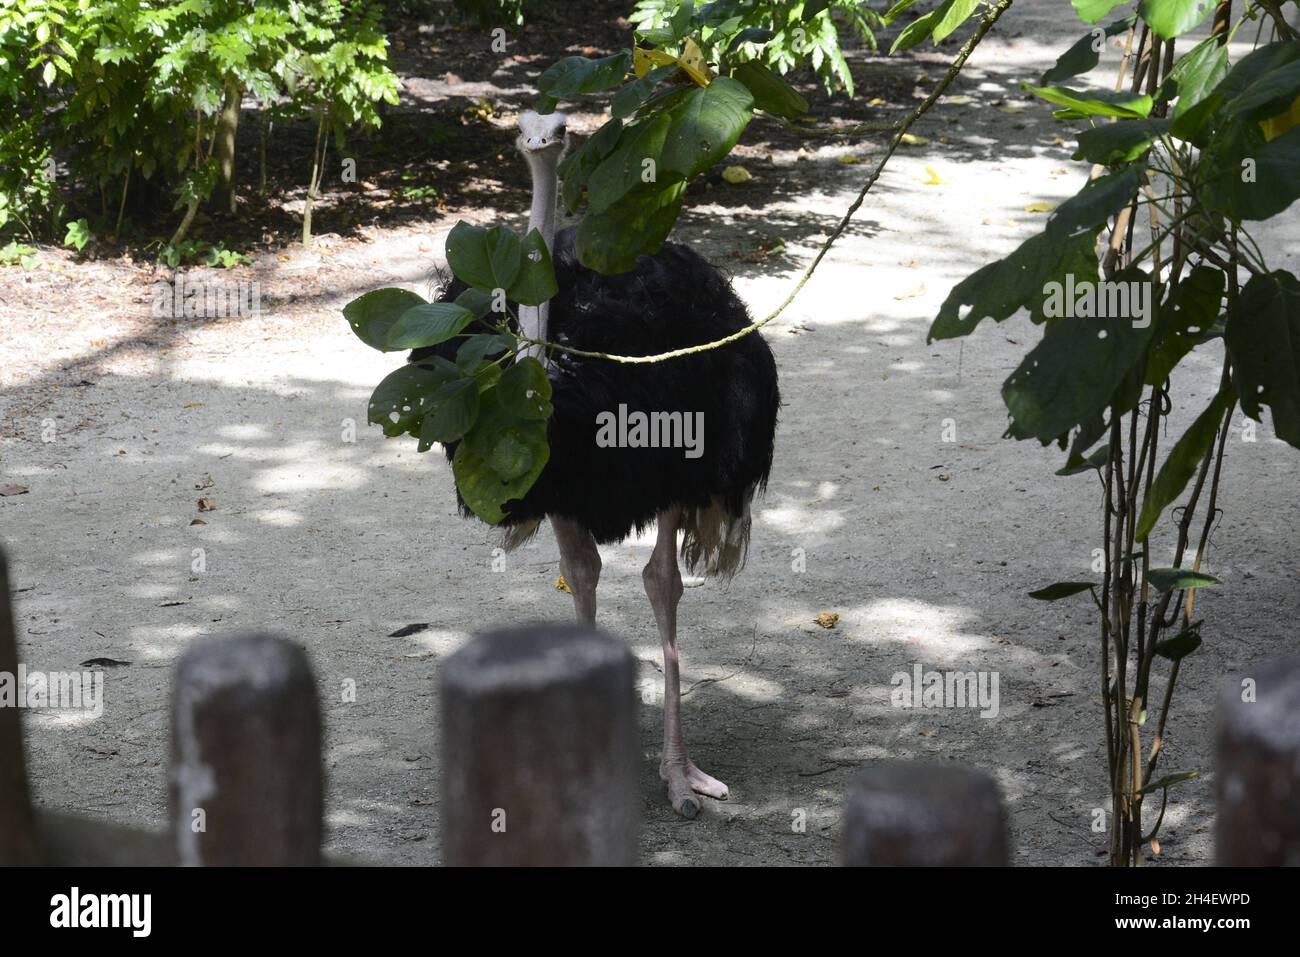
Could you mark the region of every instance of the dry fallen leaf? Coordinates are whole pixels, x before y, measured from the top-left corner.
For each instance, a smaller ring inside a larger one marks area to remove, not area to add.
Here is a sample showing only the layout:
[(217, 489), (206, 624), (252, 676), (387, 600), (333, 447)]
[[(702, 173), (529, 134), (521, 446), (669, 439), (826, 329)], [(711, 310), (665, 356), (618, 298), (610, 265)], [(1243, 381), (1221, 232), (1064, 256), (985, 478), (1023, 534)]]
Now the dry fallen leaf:
[(555, 584), (555, 589), (572, 595), (572, 590), (566, 581), (563, 574), (556, 579)]
[(14, 484), (0, 485), (0, 496), (14, 496), (29, 493), (28, 487)]
[(200, 402), (192, 402), (186, 404), (182, 406), (182, 409), (190, 409), (195, 408), (202, 407), (206, 405), (206, 403)]
[(867, 105), (872, 107), (877, 106), (882, 106), (886, 104), (886, 100), (877, 97), (872, 99), (873, 100), (868, 101)]
[(932, 738), (936, 737), (938, 733), (937, 729), (921, 729), (919, 733), (923, 736), (928, 738)]
[(944, 96), (943, 102), (948, 105), (966, 105), (973, 102), (973, 98), (967, 95)]
[(1024, 207), (1025, 212), (1038, 213), (1047, 213), (1057, 209), (1057, 204), (1048, 202), (1035, 202)]
[(215, 502), (206, 498), (199, 498), (197, 502), (197, 507), (200, 512), (205, 512), (215, 510), (216, 508)]
[(1155, 855), (1159, 856), (1161, 852), (1161, 847), (1157, 839), (1153, 837), (1150, 842), (1151, 850)]
[(840, 619), (839, 613), (829, 612), (821, 612), (813, 621), (824, 629), (831, 629), (835, 628)]
[(745, 167), (738, 165), (732, 165), (726, 167), (721, 174), (724, 181), (730, 184), (735, 185), (746, 183), (753, 179), (752, 175)]
[(922, 284), (906, 292), (893, 296), (897, 300), (903, 300), (917, 297), (925, 294), (927, 288)]
[(927, 145), (931, 141), (926, 137), (910, 133), (904, 133), (900, 139), (901, 145), (916, 146)]
[(932, 166), (925, 166), (926, 171), (930, 176), (926, 179), (921, 182), (926, 185), (943, 185), (944, 181)]
[(205, 525), (209, 523), (201, 519), (195, 518), (189, 523), (191, 526), (198, 525)]
[(861, 163), (861, 159), (857, 156), (852, 154), (842, 154), (836, 158), (837, 162), (846, 165), (857, 165)]

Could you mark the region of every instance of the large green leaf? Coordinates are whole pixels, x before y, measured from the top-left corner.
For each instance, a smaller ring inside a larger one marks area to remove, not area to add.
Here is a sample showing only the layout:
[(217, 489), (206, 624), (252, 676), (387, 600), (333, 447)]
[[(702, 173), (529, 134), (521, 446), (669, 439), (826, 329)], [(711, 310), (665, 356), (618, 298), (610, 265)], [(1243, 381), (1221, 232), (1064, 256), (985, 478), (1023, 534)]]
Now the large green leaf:
[(661, 173), (676, 173), (687, 179), (709, 168), (728, 154), (751, 119), (754, 98), (744, 84), (729, 77), (716, 77), (708, 86), (694, 90), (682, 103), (673, 108), (659, 163)]
[(1228, 318), (1225, 337), (1231, 357), (1243, 411), (1258, 422), (1261, 418), (1261, 404), (1271, 407), (1275, 435), (1300, 449), (1300, 285), (1295, 276), (1282, 269), (1271, 273), (1253, 277), (1241, 291)]
[(421, 304), (407, 310), (389, 331), (387, 345), (390, 350), (422, 348), (443, 342), (460, 333), (475, 317), (471, 311), (453, 303), (436, 302)]
[(503, 410), (496, 401), (496, 391), (483, 394), (481, 408), (475, 425), (458, 447), (453, 460), (453, 472), (461, 497), (474, 513), (490, 524), (499, 524), (505, 517), (503, 506), (512, 500), (522, 498), (537, 480), (549, 458), (546, 421), (516, 419)]
[(497, 400), (503, 410), (516, 418), (528, 420), (544, 420), (550, 417), (552, 410), (550, 400), (552, 387), (544, 368), (537, 359), (530, 357), (513, 364), (504, 372), (497, 386)]
[(1135, 22), (1132, 16), (1113, 22), (1103, 29), (1101, 37), (1096, 36), (1096, 28), (1084, 35), (1078, 40), (1059, 57), (1053, 67), (1044, 73), (1041, 79), (1041, 85), (1048, 86), (1081, 74), (1089, 72), (1098, 65), (1104, 38), (1113, 36), (1118, 33), (1128, 30)]
[[(1140, 327), (1128, 316), (1066, 318), (1048, 326), (1040, 343), (1028, 353), (1003, 386), (1002, 394), (1011, 417), (1007, 435), (1019, 439), (1036, 438), (1045, 445), (1100, 413), (1110, 404), (1114, 395), (1144, 355), (1155, 323)], [(1115, 282), (1147, 282), (1151, 277), (1134, 268), (1115, 275)]]
[(1142, 506), (1134, 536), (1139, 541), (1145, 541), (1166, 508), (1177, 499), (1215, 441), (1225, 413), (1236, 400), (1235, 390), (1229, 385), (1218, 393), (1208, 406), (1178, 440), (1161, 467)]
[(1217, 38), (1211, 37), (1200, 43), (1178, 61), (1171, 72), (1170, 77), (1176, 84), (1178, 98), (1173, 111), (1173, 117), (1178, 118), (1207, 97), (1227, 74), (1229, 65), (1227, 46), (1218, 44)]
[(539, 231), (534, 229), (524, 238), (521, 248), (521, 265), (518, 275), (508, 291), (508, 299), (526, 305), (537, 306), (553, 297), (558, 290), (550, 252)]
[(420, 431), (420, 440), (422, 444), (437, 442), (445, 444), (461, 439), (473, 426), (479, 411), (480, 399), (476, 381), (472, 378), (466, 377), (446, 382), (430, 396)]
[(464, 282), (481, 290), (491, 292), (497, 289), (509, 289), (518, 276), (522, 265), (521, 241), (515, 233), (503, 227), (484, 228), (460, 222), (451, 231), (447, 240), (447, 259), (454, 274)]
[(1201, 265), (1196, 267), (1182, 280), (1159, 310), (1144, 379), (1147, 385), (1162, 385), (1183, 357), (1202, 341), (1217, 320), (1226, 278), (1222, 269)]
[(575, 56), (566, 57), (553, 64), (538, 78), (537, 85), (539, 93), (551, 98), (558, 98), (600, 92), (620, 85), (631, 68), (631, 54), (626, 51), (614, 55), (598, 59)]
[(459, 374), (455, 367), (448, 363), (441, 365), (407, 365), (400, 367), (385, 377), (373, 391), (368, 408), (368, 422), (382, 426), (385, 435), (393, 437), (412, 430), (426, 411), (430, 397), (445, 383)]
[(1149, 583), (1161, 593), (1177, 590), (1184, 590), (1212, 586), (1220, 583), (1218, 579), (1209, 575), (1189, 569), (1177, 568), (1153, 568), (1148, 571), (1147, 576)]
[(1104, 122), (1097, 126), (1080, 132), (1078, 136), (1079, 148), (1072, 157), (1076, 160), (1083, 160), (1104, 165), (1121, 165), (1140, 157), (1160, 135), (1168, 129), (1170, 121), (1162, 119), (1122, 119), (1114, 122)]
[(1162, 40), (1167, 40), (1180, 36), (1195, 28), (1208, 14), (1215, 4), (1215, 0), (1140, 0), (1138, 7), (1138, 14)]
[(1268, 142), (1258, 123), (1250, 120), (1232, 120), (1223, 127), (1204, 151), (1198, 173), (1204, 184), (1202, 195), (1206, 205), (1236, 221), (1267, 220), (1286, 209), (1300, 197), (1300, 125)]
[(936, 45), (948, 36), (968, 19), (980, 4), (982, 0), (955, 0), (951, 5), (947, 5), (944, 14), (937, 19), (931, 32), (932, 42)]
[(389, 331), (405, 312), (414, 306), (425, 303), (424, 299), (415, 293), (399, 288), (384, 288), (369, 292), (354, 300), (344, 307), (343, 314), (355, 334), (369, 346), (381, 351), (393, 351), (402, 347), (389, 345), (388, 340)]
[[(597, 212), (608, 208), (634, 190), (654, 191), (663, 171), (661, 156), (672, 120), (668, 115), (659, 114), (624, 128), (617, 148), (597, 165), (587, 180), (588, 203), (591, 211)], [(674, 179), (679, 177), (670, 176), (666, 179)], [(647, 179), (652, 173), (654, 179)]]
[(1077, 91), (1063, 86), (1035, 86), (1026, 82), (1021, 87), (1050, 102), (1067, 108), (1052, 114), (1058, 118), (1069, 119), (1093, 116), (1145, 117), (1150, 113), (1153, 101), (1149, 95), (1104, 90), (1090, 91)]
[(1139, 171), (1130, 167), (1092, 179), (1074, 196), (1062, 203), (1049, 217), (1045, 231), (1058, 241), (1086, 232), (1093, 232), (1132, 200), (1140, 185), (1141, 175)]
[(794, 119), (808, 112), (810, 107), (808, 101), (783, 78), (764, 65), (756, 61), (749, 61), (741, 64), (732, 70), (731, 76), (745, 86), (753, 97), (754, 108), (790, 119)]
[(954, 5), (955, 0), (945, 0), (940, 6), (918, 18), (906, 27), (895, 40), (890, 50), (891, 55), (896, 52), (908, 50), (918, 45), (930, 36), (940, 21)]
[(563, 181), (562, 198), (567, 209), (571, 212), (577, 211), (583, 190), (586, 186), (591, 174), (618, 145), (623, 129), (622, 120), (613, 117), (591, 135), (579, 150), (570, 153), (559, 165), (558, 172)]
[(1111, 12), (1116, 7), (1128, 1), (1126, 0), (1072, 0), (1072, 4), (1079, 17), (1085, 22), (1094, 23)]
[(648, 71), (645, 76), (636, 79), (624, 85), (615, 95), (611, 103), (611, 116), (617, 120), (625, 119), (636, 112), (662, 82), (679, 69), (675, 63)]
[(633, 269), (638, 255), (658, 252), (676, 220), (684, 198), (685, 186), (684, 182), (675, 182), (654, 193), (635, 191), (605, 210), (587, 213), (577, 229), (576, 242), (580, 261), (583, 265), (602, 273), (621, 273)]

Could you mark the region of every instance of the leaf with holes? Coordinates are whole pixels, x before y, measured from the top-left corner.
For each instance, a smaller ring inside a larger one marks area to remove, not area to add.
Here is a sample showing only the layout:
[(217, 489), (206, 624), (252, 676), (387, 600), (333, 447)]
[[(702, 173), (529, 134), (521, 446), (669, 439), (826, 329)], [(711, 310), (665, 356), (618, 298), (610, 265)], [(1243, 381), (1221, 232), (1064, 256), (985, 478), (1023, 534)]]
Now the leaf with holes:
[(1286, 270), (1276, 270), (1272, 273), (1252, 277), (1241, 292), (1228, 319), (1225, 336), (1239, 390), (1242, 410), (1257, 422), (1261, 420), (1261, 404), (1270, 406), (1276, 436), (1300, 449), (1300, 282)]
[(424, 299), (415, 293), (399, 288), (385, 288), (369, 292), (354, 300), (344, 307), (343, 314), (355, 334), (368, 346), (381, 351), (393, 351), (401, 347), (388, 345), (388, 332), (405, 312), (415, 306), (426, 303)]
[(503, 410), (518, 418), (529, 420), (544, 420), (550, 417), (552, 410), (551, 402), (552, 387), (544, 368), (537, 359), (530, 357), (515, 363), (504, 371), (497, 386), (497, 400)]

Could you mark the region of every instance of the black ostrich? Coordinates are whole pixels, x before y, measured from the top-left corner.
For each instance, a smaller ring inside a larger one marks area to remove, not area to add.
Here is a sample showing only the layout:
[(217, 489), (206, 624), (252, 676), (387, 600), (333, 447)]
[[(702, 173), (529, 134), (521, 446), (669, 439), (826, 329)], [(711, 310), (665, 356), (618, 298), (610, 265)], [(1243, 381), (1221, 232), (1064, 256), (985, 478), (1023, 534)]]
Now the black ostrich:
[[(681, 730), (677, 609), (684, 588), (677, 560), (677, 532), (682, 531), (681, 556), (692, 573), (729, 578), (744, 565), (751, 529), (750, 502), (767, 483), (779, 403), (776, 367), (770, 348), (759, 334), (751, 334), (723, 347), (654, 364), (629, 364), (556, 352), (548, 367), (554, 411), (548, 427), (551, 458), (535, 484), (523, 498), (507, 504), (503, 545), (509, 550), (528, 540), (549, 517), (559, 546), (561, 571), (573, 594), (578, 620), (594, 624), (601, 559), (596, 545), (616, 543), (657, 521), (657, 541), (642, 576), (662, 641), (665, 679), (664, 748), (660, 771), (674, 810), (690, 819), (700, 811), (696, 793), (726, 799), (728, 787), (701, 770), (689, 759)], [(610, 354), (650, 355), (716, 340), (750, 325), (749, 314), (724, 275), (689, 248), (669, 242), (655, 255), (641, 255), (631, 273), (605, 276), (579, 264), (572, 228), (555, 235), (558, 164), (567, 142), (564, 114), (523, 114), (517, 144), (529, 164), (534, 184), (530, 228), (537, 228), (551, 249), (559, 293), (541, 308), (518, 307), (523, 336)], [(639, 412), (651, 423), (682, 425), (678, 435), (692, 447), (635, 447), (631, 429), (626, 444), (610, 446), (611, 420), (635, 421)], [(435, 354), (454, 359), (455, 344), (445, 343), (411, 352), (415, 364)], [(452, 300), (467, 287), (457, 279), (442, 291), (441, 300)], [(702, 437), (689, 428), (702, 423)], [(444, 449), (450, 461), (457, 446)]]

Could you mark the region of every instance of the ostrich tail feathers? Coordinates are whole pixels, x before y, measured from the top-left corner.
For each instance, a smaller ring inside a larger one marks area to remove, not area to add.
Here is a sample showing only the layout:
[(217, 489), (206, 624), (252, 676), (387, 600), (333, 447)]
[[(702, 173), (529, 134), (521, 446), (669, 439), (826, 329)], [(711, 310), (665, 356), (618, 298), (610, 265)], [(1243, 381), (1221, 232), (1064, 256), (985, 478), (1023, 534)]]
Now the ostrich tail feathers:
[(743, 568), (747, 558), (751, 527), (750, 504), (755, 490), (752, 486), (734, 500), (715, 495), (707, 506), (686, 509), (683, 513), (682, 524), (684, 534), (681, 546), (681, 556), (690, 572), (697, 575), (730, 579)]
[(530, 541), (537, 534), (541, 523), (541, 519), (533, 519), (506, 526), (498, 529), (496, 533), (497, 544), (507, 552), (511, 552)]

